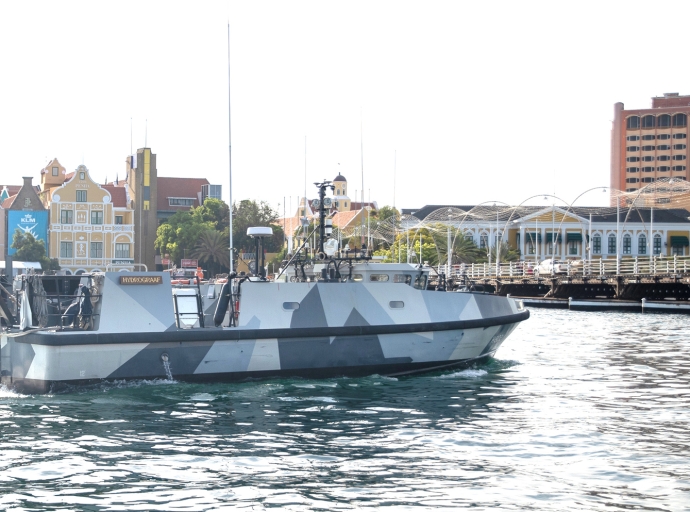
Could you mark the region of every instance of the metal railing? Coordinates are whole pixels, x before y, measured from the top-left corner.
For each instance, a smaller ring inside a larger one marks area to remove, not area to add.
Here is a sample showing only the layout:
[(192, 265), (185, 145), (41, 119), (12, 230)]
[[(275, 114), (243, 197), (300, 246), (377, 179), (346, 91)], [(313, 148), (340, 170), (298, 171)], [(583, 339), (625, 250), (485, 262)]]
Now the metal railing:
[[(618, 275), (627, 276), (649, 275), (654, 276), (690, 274), (690, 256), (672, 256), (668, 257), (623, 257), (619, 261), (615, 259), (571, 260), (557, 261), (555, 265), (555, 272), (551, 272), (547, 269), (541, 268), (533, 262), (525, 261), (515, 261), (497, 264), (480, 263), (453, 265), (449, 274), (450, 279), (458, 281), (465, 279), (492, 278), (500, 277), (505, 278), (527, 278), (525, 279), (560, 277), (609, 277)], [(440, 265), (435, 269), (440, 273), (448, 274), (448, 265)]]

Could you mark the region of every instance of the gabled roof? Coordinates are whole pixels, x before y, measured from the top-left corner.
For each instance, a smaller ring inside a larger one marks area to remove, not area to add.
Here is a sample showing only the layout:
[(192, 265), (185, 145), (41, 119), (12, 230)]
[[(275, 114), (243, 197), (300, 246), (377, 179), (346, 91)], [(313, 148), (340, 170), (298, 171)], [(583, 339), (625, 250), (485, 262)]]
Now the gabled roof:
[(14, 195), (12, 195), (6, 199), (2, 202), (2, 208), (5, 209), (9, 209), (12, 205), (17, 196), (16, 192)]
[(111, 201), (114, 207), (119, 208), (127, 208), (127, 202), (126, 191), (124, 187), (117, 186), (113, 185), (101, 185), (101, 187), (109, 192), (111, 196)]
[(194, 207), (198, 207), (202, 185), (210, 184), (206, 178), (186, 178), (164, 177), (157, 177), (157, 210), (162, 211), (179, 210), (183, 211), (191, 209), (191, 206), (170, 206), (168, 199), (172, 197), (187, 198), (194, 198)]

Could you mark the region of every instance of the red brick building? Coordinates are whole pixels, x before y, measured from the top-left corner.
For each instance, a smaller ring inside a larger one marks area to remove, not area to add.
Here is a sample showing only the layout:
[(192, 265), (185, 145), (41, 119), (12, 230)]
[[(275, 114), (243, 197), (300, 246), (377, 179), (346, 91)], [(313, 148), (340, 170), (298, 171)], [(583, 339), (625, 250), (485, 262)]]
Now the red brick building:
[[(688, 117), (690, 113), (690, 95), (681, 96), (677, 93), (667, 93), (660, 97), (652, 97), (652, 108), (627, 110), (621, 102), (614, 104), (614, 117), (612, 129), (610, 184), (611, 189), (632, 192), (663, 178), (671, 178), (687, 181), (690, 177), (688, 170)], [(654, 199), (663, 207), (663, 198)], [(616, 204), (612, 198), (611, 205)]]

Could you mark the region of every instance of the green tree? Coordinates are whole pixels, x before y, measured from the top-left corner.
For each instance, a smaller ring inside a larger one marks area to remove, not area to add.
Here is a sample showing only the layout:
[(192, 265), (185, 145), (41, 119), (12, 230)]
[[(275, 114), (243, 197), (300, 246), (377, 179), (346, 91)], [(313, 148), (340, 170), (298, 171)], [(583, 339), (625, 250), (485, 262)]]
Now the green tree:
[(171, 260), (179, 264), (181, 259), (185, 257), (191, 257), (191, 253), (197, 245), (202, 233), (208, 230), (215, 230), (216, 228), (214, 221), (205, 221), (202, 214), (195, 214), (194, 209), (187, 211), (181, 211), (176, 213), (157, 229), (154, 245), (162, 254), (169, 254)]
[(14, 260), (28, 262), (40, 262), (43, 270), (59, 270), (59, 265), (56, 259), (51, 259), (47, 257), (45, 244), (43, 240), (38, 240), (30, 233), (24, 233), (20, 230), (16, 228), (11, 246), (16, 251), (13, 256)]
[(201, 233), (197, 244), (191, 253), (191, 257), (197, 259), (205, 266), (209, 273), (209, 277), (221, 272), (225, 268), (229, 268), (229, 244), (228, 237), (216, 229), (209, 229)]
[[(492, 263), (495, 263), (497, 258), (497, 253), (499, 256), (499, 263), (505, 263), (513, 261), (518, 261), (520, 258), (520, 251), (511, 248), (507, 242), (502, 242), (501, 244), (493, 246), (490, 250)], [(488, 262), (488, 252), (482, 251), (482, 256), (475, 262), (482, 263)]]
[(276, 224), (278, 217), (277, 212), (272, 209), (269, 204), (264, 201), (258, 203), (253, 200), (243, 200), (239, 203), (233, 203), (233, 247), (241, 252), (253, 252), (255, 249), (255, 241), (246, 234), (249, 227), (271, 227), (273, 230), (273, 236), (264, 238), (263, 243), (264, 250), (267, 252), (281, 252), (284, 242), (284, 236), (282, 227)]

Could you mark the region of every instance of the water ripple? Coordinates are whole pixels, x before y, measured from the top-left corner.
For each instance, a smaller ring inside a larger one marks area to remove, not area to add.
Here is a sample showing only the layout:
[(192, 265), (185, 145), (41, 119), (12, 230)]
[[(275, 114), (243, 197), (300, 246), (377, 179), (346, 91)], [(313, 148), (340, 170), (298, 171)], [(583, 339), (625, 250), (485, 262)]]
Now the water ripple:
[(0, 454), (0, 510), (214, 510), (282, 507), (291, 510), (415, 509), (536, 510), (687, 510), (690, 506), (690, 432), (690, 346), (687, 316), (534, 311), (499, 350), (499, 358), (479, 367), (404, 378), (369, 377), (357, 379), (300, 380), (289, 379), (233, 384), (196, 385), (169, 381), (115, 382), (48, 396), (25, 396), (0, 388)]

